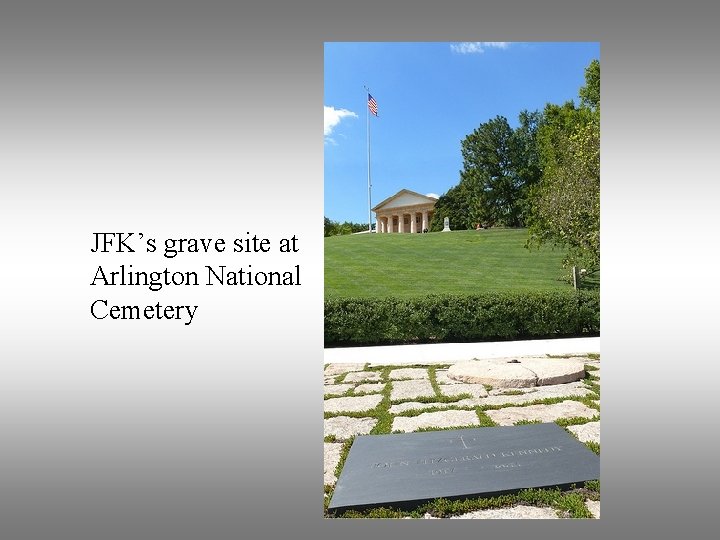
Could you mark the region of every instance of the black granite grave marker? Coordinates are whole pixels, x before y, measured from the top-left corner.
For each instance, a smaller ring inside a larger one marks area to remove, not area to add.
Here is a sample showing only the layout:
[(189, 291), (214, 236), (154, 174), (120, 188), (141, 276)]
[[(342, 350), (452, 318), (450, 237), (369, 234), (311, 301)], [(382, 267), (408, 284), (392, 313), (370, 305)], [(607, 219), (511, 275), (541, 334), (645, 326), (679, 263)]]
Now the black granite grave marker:
[(493, 427), (401, 434), (359, 436), (354, 441), (338, 480), (328, 509), (331, 513), (352, 509), (360, 510), (377, 507), (411, 508), (436, 498), (456, 499), (470, 497), (494, 496), (531, 488), (582, 486), (585, 481), (599, 479), (600, 469), (598, 456), (556, 424), (548, 423), (506, 427)]

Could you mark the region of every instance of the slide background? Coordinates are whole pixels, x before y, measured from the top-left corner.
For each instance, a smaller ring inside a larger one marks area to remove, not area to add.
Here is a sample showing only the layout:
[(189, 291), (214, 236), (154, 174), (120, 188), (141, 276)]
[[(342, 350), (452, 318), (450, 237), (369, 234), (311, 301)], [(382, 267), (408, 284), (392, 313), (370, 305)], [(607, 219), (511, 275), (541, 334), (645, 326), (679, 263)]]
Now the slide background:
[[(230, 2), (4, 3), (0, 12), (0, 443), (0, 537), (5, 538), (149, 538), (362, 538), (391, 534), (396, 538), (435, 538), (439, 535), (511, 537), (694, 537), (714, 528), (718, 485), (717, 352), (717, 285), (714, 268), (717, 241), (718, 9), (705, 3), (603, 2), (584, 7), (575, 2), (367, 2), (354, 3), (269, 1), (246, 8)], [(602, 42), (603, 426), (602, 520), (570, 523), (322, 520), (322, 146), (321, 124), (323, 41), (356, 41), (583, 40)], [(230, 263), (231, 254), (164, 259), (157, 254), (91, 255), (92, 232), (141, 232), (153, 237), (236, 237), (248, 231), (276, 240), (296, 233), (302, 251), (294, 256), (271, 253), (232, 259), (259, 269), (302, 264), (302, 288), (171, 288), (156, 294), (141, 288), (88, 286), (98, 264), (180, 268)], [(103, 297), (122, 303), (186, 303), (200, 306), (190, 327), (176, 321), (96, 321), (88, 315), (91, 301)]]

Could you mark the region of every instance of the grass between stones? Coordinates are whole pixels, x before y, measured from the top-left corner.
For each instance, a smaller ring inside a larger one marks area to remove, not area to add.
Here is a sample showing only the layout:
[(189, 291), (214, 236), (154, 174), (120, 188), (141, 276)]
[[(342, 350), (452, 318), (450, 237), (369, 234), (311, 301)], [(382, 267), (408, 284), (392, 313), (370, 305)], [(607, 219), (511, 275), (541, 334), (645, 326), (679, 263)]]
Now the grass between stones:
[[(428, 427), (417, 430), (421, 432), (498, 426), (484, 411), (502, 409), (508, 407), (523, 407), (531, 405), (549, 405), (568, 400), (577, 401), (599, 412), (600, 385), (591, 373), (599, 368), (586, 364), (586, 377), (582, 380), (592, 393), (585, 396), (572, 396), (539, 399), (524, 403), (496, 405), (454, 405), (461, 400), (471, 398), (470, 394), (444, 396), (437, 380), (437, 371), (451, 365), (398, 365), (369, 367), (366, 363), (364, 371), (378, 372), (384, 387), (380, 394), (382, 398), (379, 404), (372, 410), (360, 412), (336, 412), (324, 414), (325, 419), (340, 416), (359, 418), (374, 418), (377, 422), (370, 434), (388, 434), (392, 432), (393, 419), (397, 416), (410, 417), (425, 413), (452, 410), (475, 410), (480, 425), (458, 426), (443, 428)], [(515, 494), (486, 498), (468, 498), (455, 500), (437, 499), (410, 511), (391, 508), (379, 508), (363, 511), (347, 511), (340, 515), (328, 515), (327, 508), (335, 486), (324, 485), (324, 517), (363, 518), (422, 518), (428, 515), (440, 518), (486, 509), (503, 508), (521, 504), (555, 508), (559, 517), (580, 518), (592, 518), (584, 500), (600, 500), (600, 483), (598, 479), (567, 491), (556, 489), (528, 489)], [(391, 370), (411, 367), (426, 369), (435, 395), (391, 401), (393, 382), (390, 378)], [(335, 478), (339, 477), (355, 436), (343, 441), (332, 435), (324, 437), (324, 442), (343, 443), (335, 473)], [(391, 406), (407, 402), (430, 403), (440, 403), (446, 406), (414, 409), (395, 414), (388, 412)], [(600, 420), (599, 414), (590, 418), (580, 417), (559, 419), (554, 422), (577, 438), (567, 427)], [(326, 395), (325, 398), (359, 396), (367, 393), (354, 393), (354, 387), (340, 395)], [(600, 445), (591, 441), (583, 443), (599, 456)], [(341, 374), (334, 378), (334, 384), (342, 384), (346, 374)], [(522, 395), (522, 391), (504, 391), (503, 395)], [(532, 424), (541, 422), (524, 420), (514, 425)], [(493, 389), (485, 385), (488, 391)]]

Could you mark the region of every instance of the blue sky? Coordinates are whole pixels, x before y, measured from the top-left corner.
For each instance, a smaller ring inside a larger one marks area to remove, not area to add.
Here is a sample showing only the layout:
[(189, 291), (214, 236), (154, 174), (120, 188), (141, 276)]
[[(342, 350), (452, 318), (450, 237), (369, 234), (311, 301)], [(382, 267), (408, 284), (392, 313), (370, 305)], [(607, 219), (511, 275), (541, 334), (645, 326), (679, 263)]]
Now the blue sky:
[(584, 70), (592, 59), (600, 59), (600, 44), (588, 42), (528, 43), (508, 42), (348, 43), (324, 43), (324, 214), (332, 220), (368, 223), (367, 150), (367, 94), (363, 87), (368, 86), (378, 105), (378, 117), (370, 116), (370, 134), (372, 206), (404, 188), (424, 194), (441, 195), (459, 182), (459, 172), (462, 168), (461, 141), (482, 123), (499, 115), (506, 117), (512, 127), (517, 126), (518, 114), (523, 110), (542, 110), (546, 103), (578, 102), (578, 90), (584, 83)]

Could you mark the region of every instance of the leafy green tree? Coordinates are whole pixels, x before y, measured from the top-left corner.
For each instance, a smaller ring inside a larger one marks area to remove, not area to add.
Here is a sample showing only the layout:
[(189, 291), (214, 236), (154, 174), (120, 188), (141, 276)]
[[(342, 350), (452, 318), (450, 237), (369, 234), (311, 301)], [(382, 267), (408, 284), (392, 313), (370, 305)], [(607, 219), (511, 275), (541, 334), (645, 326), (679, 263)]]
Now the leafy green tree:
[(333, 221), (326, 217), (324, 217), (324, 235), (325, 237), (350, 234), (357, 232), (368, 231), (368, 224), (355, 223), (346, 221), (341, 223)]
[(432, 231), (441, 231), (443, 228), (444, 217), (448, 217), (450, 221), (450, 225), (453, 230), (466, 229), (473, 228), (475, 223), (481, 220), (479, 216), (480, 206), (478, 200), (480, 193), (477, 182), (472, 179), (466, 179), (450, 189), (443, 195), (438, 200), (435, 206), (434, 215), (429, 228)]
[(585, 75), (586, 85), (580, 89), (579, 94), (583, 105), (593, 110), (599, 110), (600, 104), (600, 64), (598, 60), (593, 60), (585, 70)]
[(537, 149), (537, 131), (542, 115), (538, 112), (522, 111), (519, 116), (520, 126), (513, 131), (505, 117), (499, 116), (481, 125), (462, 141), (463, 169), (460, 173), (460, 182), (438, 200), (431, 230), (441, 230), (444, 216), (450, 218), (451, 228), (456, 229), (474, 228), (476, 223), (489, 225), (522, 226), (529, 208), (525, 201), (530, 187), (538, 181), (541, 175), (540, 161)]
[(599, 271), (600, 265), (600, 98), (600, 63), (594, 60), (586, 70), (586, 85), (580, 89), (581, 105), (577, 108), (572, 101), (561, 106), (550, 104), (546, 106), (538, 133), (538, 147), (543, 174), (540, 183), (531, 191), (530, 198), (531, 210), (529, 247), (537, 246), (548, 243), (565, 247), (568, 251), (564, 263), (565, 267), (576, 266), (584, 268), (590, 273)]

